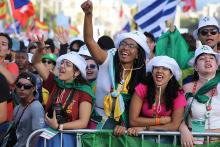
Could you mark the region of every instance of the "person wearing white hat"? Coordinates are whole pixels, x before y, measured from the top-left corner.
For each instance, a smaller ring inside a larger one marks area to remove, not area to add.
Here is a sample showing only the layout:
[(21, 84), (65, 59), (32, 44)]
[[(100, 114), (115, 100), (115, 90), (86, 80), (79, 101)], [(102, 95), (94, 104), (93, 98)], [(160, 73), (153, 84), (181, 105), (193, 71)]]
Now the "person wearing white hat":
[[(181, 144), (186, 147), (190, 147), (194, 144), (204, 144), (204, 138), (194, 138), (189, 130), (191, 130), (191, 128), (193, 132), (220, 132), (220, 119), (219, 115), (220, 111), (219, 107), (220, 103), (219, 95), (220, 89), (220, 74), (217, 70), (220, 63), (220, 55), (214, 52), (212, 48), (206, 45), (202, 45), (202, 46), (196, 49), (194, 58), (190, 62), (194, 67), (195, 72), (193, 76), (193, 81), (187, 84), (183, 85), (183, 88), (186, 95), (188, 105), (186, 109), (185, 116), (185, 122), (183, 121), (179, 129), (181, 134)], [(220, 139), (211, 137), (209, 141), (219, 141)], [(185, 126), (187, 122), (188, 126)]]
[(92, 57), (86, 45), (82, 45), (84, 46), (81, 46), (78, 52), (78, 54), (82, 56), (83, 58), (84, 56), (84, 60), (85, 59), (89, 57)]
[(167, 56), (156, 56), (150, 60), (146, 67), (147, 71), (147, 76), (144, 81), (136, 86), (135, 91), (132, 97), (130, 106), (129, 115), (129, 123), (131, 127), (127, 130), (129, 135), (137, 135), (138, 131), (151, 130), (176, 131), (181, 122), (186, 104), (186, 100), (184, 94), (180, 89), (178, 81), (181, 77), (181, 71), (177, 63), (174, 59)]
[(92, 56), (100, 66), (96, 85), (96, 99), (95, 108), (97, 116), (91, 119), (91, 128), (110, 129), (115, 129), (115, 136), (125, 132), (125, 127), (128, 127), (128, 111), (129, 103), (130, 99), (135, 87), (141, 80), (144, 75), (146, 69), (145, 68), (146, 55), (149, 55), (149, 50), (148, 46), (146, 42), (146, 38), (143, 33), (137, 31), (128, 33), (124, 33), (117, 36), (115, 43), (116, 49), (110, 49), (108, 52), (100, 48), (100, 47), (95, 41), (93, 37), (92, 17), (92, 13), (93, 5), (91, 1), (87, 0), (81, 6), (85, 14), (84, 21), (84, 40)]
[(206, 16), (200, 19), (198, 26), (196, 30), (194, 30), (193, 35), (195, 39), (199, 39), (203, 45), (207, 45), (211, 47), (215, 52), (219, 52), (217, 48), (217, 45), (219, 41), (219, 32), (220, 28), (218, 23), (216, 19), (214, 17)]
[[(66, 130), (86, 128), (87, 127), (92, 110), (92, 99), (94, 99), (94, 95), (93, 95), (91, 87), (87, 84), (86, 75), (86, 68), (87, 64), (85, 60), (79, 55), (75, 52), (70, 52), (61, 56), (57, 58), (56, 65), (59, 71), (58, 76), (56, 76), (51, 72), (46, 69), (41, 60), (42, 55), (45, 53), (45, 46), (43, 40), (43, 36), (41, 39), (38, 35), (38, 49), (32, 58), (32, 62), (34, 66), (43, 80), (43, 87), (49, 91), (50, 95), (46, 105), (46, 111), (45, 120), (47, 125), (54, 129), (59, 130)], [(58, 136), (50, 140), (51, 146), (59, 146), (60, 144), (59, 136)]]

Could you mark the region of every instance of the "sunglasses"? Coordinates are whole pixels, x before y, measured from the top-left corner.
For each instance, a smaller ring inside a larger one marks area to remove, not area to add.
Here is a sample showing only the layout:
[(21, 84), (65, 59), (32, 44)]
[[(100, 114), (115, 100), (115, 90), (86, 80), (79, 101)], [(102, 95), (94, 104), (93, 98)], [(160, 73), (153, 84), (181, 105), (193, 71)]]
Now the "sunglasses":
[(210, 32), (211, 35), (215, 35), (219, 32), (218, 29), (204, 29), (200, 31), (200, 34), (203, 36), (205, 36), (209, 34)]
[(52, 61), (44, 59), (42, 59), (42, 63), (47, 64), (45, 63), (49, 64), (52, 64)]
[(96, 65), (94, 64), (89, 64), (91, 65), (87, 65), (86, 69), (95, 69), (96, 67)]
[(18, 82), (17, 84), (16, 82), (16, 87), (21, 89), (22, 87), (26, 90), (28, 90), (32, 88), (34, 86), (30, 84), (23, 84)]

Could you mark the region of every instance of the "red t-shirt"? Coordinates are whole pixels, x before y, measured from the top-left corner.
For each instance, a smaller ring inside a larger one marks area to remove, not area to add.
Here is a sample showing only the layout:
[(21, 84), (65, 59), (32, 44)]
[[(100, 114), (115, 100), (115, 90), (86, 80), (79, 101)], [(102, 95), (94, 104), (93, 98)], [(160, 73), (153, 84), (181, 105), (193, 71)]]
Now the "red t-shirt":
[[(90, 103), (92, 103), (92, 97), (87, 93), (79, 90), (75, 90), (73, 96), (73, 98), (71, 102), (68, 106), (66, 110), (66, 111), (68, 115), (69, 120), (72, 121), (79, 119), (79, 106), (81, 102), (86, 101)], [(53, 96), (55, 93), (59, 88), (54, 78), (54, 74), (50, 73), (48, 78), (47, 80), (43, 82), (43, 87), (49, 91), (50, 95), (46, 105), (46, 111), (48, 112), (50, 106), (52, 102)], [(72, 89), (65, 89), (65, 91), (64, 92), (62, 88), (58, 94), (56, 99), (59, 97), (61, 98), (61, 103), (63, 104), (63, 108), (64, 106), (67, 101), (67, 97), (71, 94)], [(55, 103), (58, 103), (57, 100), (55, 100)], [(63, 96), (61, 96), (61, 94), (63, 91)]]
[[(143, 102), (141, 110), (141, 116), (148, 117), (153, 117), (153, 113), (154, 114), (152, 107), (150, 110), (149, 105), (149, 104), (146, 98), (148, 90), (148, 88), (147, 86), (142, 84), (138, 84), (135, 89), (135, 92)], [(184, 108), (186, 105), (187, 104), (186, 99), (183, 92), (178, 92), (178, 96), (173, 101), (173, 110), (170, 110), (168, 110), (167, 112), (165, 103), (161, 103), (161, 110), (159, 114), (161, 116), (171, 116), (172, 112), (174, 110), (175, 110), (179, 109), (180, 108)]]
[(7, 63), (6, 61), (4, 64), (4, 67), (11, 72), (14, 76), (18, 77), (19, 73), (19, 69), (16, 63), (12, 62)]

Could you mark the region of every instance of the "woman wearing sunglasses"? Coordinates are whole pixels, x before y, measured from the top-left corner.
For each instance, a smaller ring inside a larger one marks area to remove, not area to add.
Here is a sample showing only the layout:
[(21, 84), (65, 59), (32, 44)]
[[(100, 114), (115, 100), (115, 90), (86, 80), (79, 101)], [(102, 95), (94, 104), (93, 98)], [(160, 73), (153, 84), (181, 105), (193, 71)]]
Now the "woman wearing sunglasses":
[(26, 72), (22, 72), (19, 76), (16, 82), (16, 92), (20, 99), (20, 105), (16, 106), (13, 112), (13, 121), (18, 125), (16, 130), (17, 142), (14, 147), (24, 147), (26, 144), (28, 137), (33, 131), (44, 127), (44, 110), (40, 102), (39, 101), (34, 99), (35, 98), (36, 90), (36, 81), (35, 77), (32, 73)]
[[(52, 128), (58, 130), (66, 130), (86, 128), (87, 127), (92, 110), (92, 98), (94, 98), (91, 88), (87, 83), (86, 78), (86, 61), (79, 55), (75, 52), (70, 52), (61, 56), (57, 60), (57, 65), (59, 73), (56, 77), (52, 72), (48, 71), (41, 61), (41, 57), (45, 52), (43, 38), (38, 37), (39, 43), (38, 50), (34, 55), (32, 59), (34, 67), (35, 67), (43, 80), (43, 87), (49, 91), (50, 95), (46, 105), (46, 111), (45, 120), (47, 125)], [(64, 134), (63, 139), (64, 137), (64, 142), (63, 146), (69, 146), (64, 143), (71, 141), (72, 146), (74, 146), (75, 136), (68, 134)], [(61, 141), (60, 140), (60, 135), (56, 135), (53, 139), (48, 142), (52, 146), (60, 146)]]
[(52, 54), (46, 54), (42, 56), (42, 62), (45, 66), (50, 72), (54, 72), (54, 70), (56, 63), (56, 57), (57, 59), (56, 55)]
[[(219, 86), (220, 78), (220, 74), (217, 70), (220, 63), (220, 55), (214, 52), (212, 48), (206, 45), (204, 45), (196, 49), (194, 58), (190, 62), (191, 65), (193, 65), (195, 72), (193, 76), (193, 81), (183, 86), (184, 92), (185, 90), (188, 105), (186, 109), (185, 116), (185, 121), (182, 122), (179, 129), (181, 134), (181, 142), (182, 146), (187, 147), (193, 147), (194, 144), (203, 144), (206, 139), (199, 137), (193, 137), (190, 131), (197, 132), (220, 132), (220, 116), (219, 118), (220, 110), (220, 99), (219, 95), (220, 85)], [(220, 141), (220, 138), (210, 137), (210, 142)]]
[(96, 80), (99, 69), (99, 66), (98, 65), (92, 57), (88, 57), (86, 60), (87, 64), (86, 69), (86, 73), (87, 79), (90, 83), (93, 93), (95, 93), (96, 89)]
[(143, 33), (137, 31), (133, 32), (120, 34), (117, 38), (115, 43), (117, 49), (112, 49), (108, 51), (108, 52), (100, 48), (100, 47), (95, 41), (93, 37), (92, 15), (93, 11), (93, 6), (91, 1), (87, 0), (81, 6), (85, 14), (84, 19), (84, 40), (89, 50), (93, 57), (99, 65), (99, 72), (97, 77), (96, 90), (96, 101), (95, 106), (96, 114), (91, 120), (90, 128), (97, 129), (115, 129), (115, 135), (119, 135), (123, 133), (128, 126), (128, 115), (130, 100), (132, 94), (136, 85), (141, 81), (145, 74), (146, 68), (145, 69), (146, 54), (150, 55), (148, 46), (146, 42), (146, 38)]
[[(50, 54), (46, 54), (42, 56), (42, 60), (41, 61), (48, 71), (53, 72), (51, 73), (57, 74), (56, 61), (57, 58), (56, 55), (55, 55), (51, 53)], [(42, 88), (42, 94), (43, 102), (42, 100), (43, 106), (45, 106), (48, 100), (49, 96), (49, 91), (43, 87)]]

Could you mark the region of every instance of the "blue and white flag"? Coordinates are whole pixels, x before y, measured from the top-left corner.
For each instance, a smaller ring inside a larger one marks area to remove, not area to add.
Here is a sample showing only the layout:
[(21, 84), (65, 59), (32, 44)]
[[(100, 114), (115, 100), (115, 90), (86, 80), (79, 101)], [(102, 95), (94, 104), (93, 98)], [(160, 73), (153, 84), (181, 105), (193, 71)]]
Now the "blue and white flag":
[(155, 38), (161, 37), (160, 36), (161, 34), (164, 29), (165, 25), (165, 21), (175, 17), (176, 9), (177, 3), (178, 5), (178, 0), (142, 0), (140, 3), (139, 9), (138, 13), (134, 16), (134, 19), (135, 21), (142, 30), (142, 31), (147, 32), (149, 32), (153, 34)]
[(129, 21), (124, 25), (123, 29), (122, 27), (122, 32), (130, 32), (131, 30), (131, 25)]

